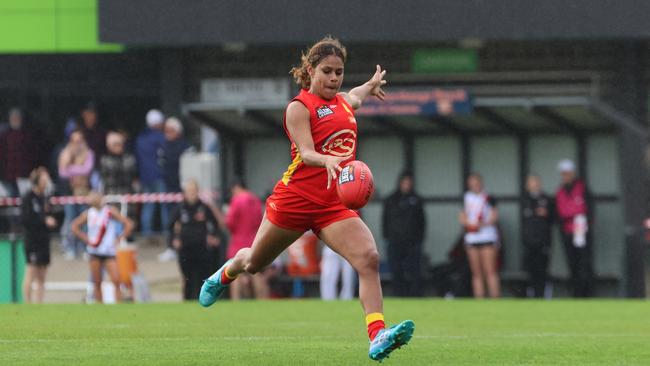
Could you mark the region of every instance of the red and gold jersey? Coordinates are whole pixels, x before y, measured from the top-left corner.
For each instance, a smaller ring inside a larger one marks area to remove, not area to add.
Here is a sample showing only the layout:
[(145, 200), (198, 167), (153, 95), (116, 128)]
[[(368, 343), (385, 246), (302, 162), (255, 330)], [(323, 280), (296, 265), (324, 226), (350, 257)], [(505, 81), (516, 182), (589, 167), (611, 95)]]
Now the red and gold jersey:
[[(339, 95), (328, 101), (303, 89), (293, 100), (301, 102), (309, 110), (311, 131), (315, 150), (321, 154), (337, 156), (351, 155), (350, 159), (346, 160), (342, 165), (350, 161), (355, 160), (357, 143), (357, 125), (352, 107)], [(284, 127), (291, 142), (291, 163), (276, 186), (276, 191), (287, 189), (294, 192), (307, 199), (321, 205), (327, 206), (340, 204), (333, 181), (331, 187), (327, 191), (327, 171), (322, 167), (308, 166), (303, 163), (302, 158), (286, 127), (286, 118), (285, 116)]]

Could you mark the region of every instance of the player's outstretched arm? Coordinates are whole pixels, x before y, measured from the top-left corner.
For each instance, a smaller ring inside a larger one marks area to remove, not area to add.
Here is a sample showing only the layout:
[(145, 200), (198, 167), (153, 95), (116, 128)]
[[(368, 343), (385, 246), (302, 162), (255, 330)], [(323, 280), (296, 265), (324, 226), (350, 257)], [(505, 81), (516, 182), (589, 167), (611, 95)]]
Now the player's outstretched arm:
[(386, 76), (386, 70), (382, 70), (380, 65), (377, 65), (375, 74), (373, 75), (371, 79), (362, 85), (354, 88), (347, 93), (339, 93), (343, 96), (347, 103), (351, 105), (354, 109), (358, 109), (366, 98), (371, 95), (375, 96), (381, 100), (384, 100), (385, 93), (381, 87), (387, 83), (387, 81), (382, 79)]

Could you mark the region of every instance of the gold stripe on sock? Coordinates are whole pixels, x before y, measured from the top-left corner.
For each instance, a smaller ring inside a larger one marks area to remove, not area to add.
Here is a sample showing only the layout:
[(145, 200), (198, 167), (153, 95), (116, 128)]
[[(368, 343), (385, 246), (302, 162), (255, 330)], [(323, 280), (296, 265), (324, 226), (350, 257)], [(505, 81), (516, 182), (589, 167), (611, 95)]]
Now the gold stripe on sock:
[(365, 319), (366, 321), (367, 326), (368, 325), (376, 321), (384, 321), (384, 315), (381, 313), (369, 313), (371, 314), (367, 314)]
[(234, 276), (229, 274), (228, 271), (230, 267), (231, 266), (227, 266), (224, 271), (225, 275), (228, 279), (233, 280), (237, 278), (238, 276), (239, 275), (234, 275)]

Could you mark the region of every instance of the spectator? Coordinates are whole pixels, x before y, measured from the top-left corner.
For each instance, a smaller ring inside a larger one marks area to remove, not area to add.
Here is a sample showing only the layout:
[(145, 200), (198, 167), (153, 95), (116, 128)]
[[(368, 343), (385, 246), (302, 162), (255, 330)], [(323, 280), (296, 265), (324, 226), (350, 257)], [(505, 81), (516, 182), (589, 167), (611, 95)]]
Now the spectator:
[[(162, 172), (165, 187), (167, 192), (181, 192), (179, 171), (180, 159), (181, 155), (189, 148), (189, 145), (182, 136), (183, 127), (180, 121), (176, 117), (171, 117), (166, 120), (164, 128), (165, 140), (163, 147)], [(169, 246), (165, 251), (158, 256), (159, 261), (173, 261), (176, 257), (176, 252)], [(162, 204), (162, 210), (166, 211), (165, 216), (169, 213), (174, 206), (173, 204)]]
[[(161, 170), (161, 162), (163, 155), (163, 146), (165, 142), (165, 137), (162, 131), (164, 119), (163, 115), (159, 110), (153, 109), (146, 114), (147, 129), (138, 136), (136, 142), (136, 154), (140, 183), (142, 189), (144, 193), (157, 193), (166, 191)], [(145, 203), (142, 208), (141, 217), (141, 231), (143, 235), (150, 236), (153, 231), (153, 221), (156, 205), (155, 203)], [(169, 225), (168, 210), (161, 210), (161, 219), (162, 223), (161, 228), (167, 228)]]
[(400, 175), (395, 192), (385, 199), (382, 217), (382, 233), (388, 244), (388, 259), (393, 278), (393, 286), (396, 296), (406, 296), (413, 297), (422, 295), (422, 273), (423, 241), (425, 230), (425, 216), (421, 199), (414, 190), (413, 175), (407, 171)]
[(218, 223), (210, 207), (200, 201), (198, 184), (194, 181), (190, 181), (185, 184), (183, 192), (184, 200), (173, 213), (171, 222), (173, 235), (172, 245), (178, 252), (179, 265), (184, 277), (183, 298), (187, 300), (197, 300), (203, 280), (209, 277), (211, 273), (213, 252), (219, 244), (218, 235)]
[(107, 133), (105, 129), (98, 125), (98, 120), (96, 106), (93, 102), (89, 102), (81, 111), (81, 128), (85, 139), (88, 145), (95, 155), (94, 158), (94, 166), (98, 167), (100, 159), (106, 153), (106, 137)]
[(107, 153), (100, 160), (100, 170), (103, 186), (103, 190), (105, 194), (126, 194), (133, 193), (136, 177), (136, 159), (132, 154), (125, 152), (125, 140), (124, 136), (116, 132), (109, 132), (106, 139)]
[(356, 284), (356, 273), (351, 265), (341, 256), (325, 245), (322, 251), (320, 285), (321, 300), (333, 300), (337, 299), (337, 288), (339, 280), (341, 274), (341, 289), (338, 298), (345, 300), (349, 300), (353, 298)]
[(574, 297), (592, 297), (592, 279), (593, 275), (592, 262), (592, 245), (590, 225), (591, 219), (590, 194), (583, 180), (576, 176), (574, 163), (570, 160), (566, 159), (559, 162), (558, 167), (561, 177), (561, 184), (556, 193), (556, 205), (558, 218), (561, 226), (561, 235), (567, 257), (567, 261), (571, 274), (571, 286)]
[[(88, 194), (89, 190), (89, 178), (94, 166), (94, 152), (88, 148), (82, 133), (80, 130), (76, 130), (70, 134), (69, 142), (59, 155), (58, 166), (59, 178), (67, 180), (72, 194), (76, 196), (84, 196)], [(77, 257), (84, 248), (83, 243), (78, 240), (73, 234), (70, 229), (70, 223), (86, 208), (81, 204), (66, 204), (64, 207), (64, 223), (62, 227), (62, 242), (65, 253), (65, 258), (69, 260)]]
[(166, 188), (168, 192), (181, 192), (179, 171), (180, 163), (180, 157), (190, 146), (183, 137), (183, 126), (179, 119), (171, 117), (166, 120), (164, 128), (165, 141), (163, 145), (163, 175)]
[(484, 191), (481, 175), (474, 173), (467, 178), (468, 191), (464, 194), (464, 207), (459, 216), (459, 220), (465, 231), (464, 240), (472, 277), (472, 287), (475, 298), (485, 298), (485, 281), (487, 283), (489, 297), (496, 298), (500, 297), (500, 285), (497, 267), (497, 260), (499, 241), (497, 228), (498, 214), (495, 200)]
[[(108, 273), (115, 290), (115, 302), (121, 302), (121, 295), (118, 268), (115, 256), (118, 244), (132, 233), (133, 225), (132, 221), (125, 217), (114, 207), (106, 205), (101, 194), (97, 192), (91, 192), (88, 196), (90, 207), (79, 215), (71, 224), (71, 230), (76, 237), (83, 241), (88, 247), (90, 271), (94, 286), (93, 292), (96, 303), (103, 303), (102, 288), (102, 279), (104, 270)], [(87, 227), (87, 234), (81, 230), (82, 226)]]
[[(227, 250), (227, 259), (233, 258), (240, 249), (251, 246), (262, 219), (262, 202), (255, 194), (246, 189), (245, 183), (241, 179), (237, 178), (232, 181), (230, 187), (231, 197), (230, 206), (226, 214), (225, 220), (225, 224), (230, 233), (230, 240)], [(268, 298), (270, 292), (267, 275), (263, 272), (253, 276), (244, 273), (241, 281), (235, 281), (231, 287), (230, 291), (231, 299), (236, 300), (241, 299), (243, 294), (249, 292), (248, 289), (252, 286), (255, 298)], [(236, 286), (235, 282), (240, 282)]]
[(3, 174), (1, 178), (12, 196), (18, 196), (19, 192), (17, 184), (17, 179), (24, 178), (28, 178), (33, 169), (36, 168), (39, 161), (39, 147), (32, 133), (25, 128), (23, 116), (22, 112), (18, 108), (14, 108), (9, 111), (9, 128), (0, 134), (0, 172)]
[(526, 186), (526, 192), (523, 198), (522, 205), (524, 257), (524, 268), (528, 274), (528, 282), (526, 294), (530, 297), (540, 298), (545, 296), (545, 291), (547, 279), (547, 270), (551, 245), (551, 230), (554, 218), (554, 200), (542, 191), (541, 179), (535, 175), (531, 175), (527, 177)]
[(40, 167), (31, 172), (30, 179), (33, 189), (22, 198), (21, 219), (24, 230), (25, 255), (27, 262), (23, 285), (24, 300), (28, 303), (32, 302), (32, 284), (36, 282), (36, 297), (35, 302), (42, 303), (44, 296), (44, 286), (47, 268), (50, 262), (50, 237), (49, 230), (54, 228), (57, 224), (56, 220), (50, 215), (51, 208), (46, 196), (51, 183), (49, 175), (45, 168)]

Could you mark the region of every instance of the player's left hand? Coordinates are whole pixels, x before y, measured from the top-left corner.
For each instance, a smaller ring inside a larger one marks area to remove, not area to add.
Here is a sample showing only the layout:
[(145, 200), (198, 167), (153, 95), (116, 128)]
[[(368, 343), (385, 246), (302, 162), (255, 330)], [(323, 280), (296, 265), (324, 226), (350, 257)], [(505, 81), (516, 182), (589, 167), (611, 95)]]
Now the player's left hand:
[(386, 70), (382, 70), (380, 65), (376, 65), (376, 71), (372, 78), (366, 83), (371, 87), (370, 94), (375, 96), (381, 100), (384, 100), (386, 94), (381, 87), (387, 83), (387, 81), (383, 79), (386, 74)]
[(213, 235), (208, 235), (206, 240), (207, 242), (208, 247), (218, 247), (220, 243), (220, 242), (219, 238)]

